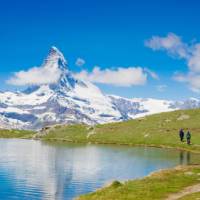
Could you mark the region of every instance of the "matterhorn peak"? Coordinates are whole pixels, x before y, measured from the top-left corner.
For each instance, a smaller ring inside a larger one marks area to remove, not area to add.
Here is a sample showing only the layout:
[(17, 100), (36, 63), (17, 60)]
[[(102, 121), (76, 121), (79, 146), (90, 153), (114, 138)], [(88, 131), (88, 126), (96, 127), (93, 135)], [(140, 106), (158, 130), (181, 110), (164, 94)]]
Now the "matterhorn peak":
[[(50, 80), (54, 80), (50, 82), (45, 82), (39, 85), (32, 85), (22, 92), (28, 94), (29, 94), (41, 89), (39, 88), (42, 88), (44, 84), (46, 86), (44, 86), (45, 88), (48, 84), (48, 87), (55, 91), (69, 91), (75, 85), (76, 81), (69, 70), (68, 69), (67, 61), (65, 59), (63, 54), (54, 46), (52, 46), (49, 51), (48, 55), (44, 61), (40, 69), (42, 69), (42, 72), (47, 74), (49, 76)], [(53, 77), (52, 79), (50, 78)]]
[(56, 47), (54, 46), (52, 46), (49, 51), (49, 55), (53, 56), (64, 57), (60, 50)]
[(57, 50), (59, 49), (54, 46), (52, 46), (49, 51), (48, 55), (44, 62), (43, 66), (48, 67), (57, 67), (61, 70), (64, 71), (62, 70), (66, 70), (67, 66), (67, 62), (64, 57), (64, 55), (60, 52), (62, 51)]
[(61, 92), (66, 92), (74, 88), (74, 87), (77, 82), (77, 81), (73, 76), (71, 72), (69, 71), (68, 67), (67, 62), (64, 57), (64, 56), (60, 50), (54, 46), (52, 46), (49, 51), (48, 55), (43, 64), (43, 67), (55, 71), (59, 71), (60, 76), (57, 82), (52, 84), (50, 84), (50, 88), (54, 90), (55, 91)]

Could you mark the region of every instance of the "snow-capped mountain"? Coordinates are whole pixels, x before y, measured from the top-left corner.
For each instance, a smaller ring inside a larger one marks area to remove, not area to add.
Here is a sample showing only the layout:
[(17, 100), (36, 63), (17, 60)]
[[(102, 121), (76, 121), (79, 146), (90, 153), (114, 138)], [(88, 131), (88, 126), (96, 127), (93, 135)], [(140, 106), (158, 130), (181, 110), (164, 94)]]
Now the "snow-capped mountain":
[(37, 129), (47, 125), (65, 123), (84, 123), (91, 124), (109, 122), (120, 120), (121, 116), (120, 112), (114, 107), (110, 98), (105, 95), (94, 85), (88, 82), (76, 79), (69, 70), (67, 63), (62, 53), (56, 48), (52, 47), (42, 66), (44, 68), (57, 68), (61, 71), (61, 75), (57, 83), (53, 84), (45, 84), (38, 86), (32, 86), (21, 92), (13, 93), (15, 92), (8, 92), (0, 93), (0, 126), (3, 127), (21, 128), (32, 129)]
[(152, 99), (128, 99), (116, 96), (106, 95), (104, 94), (92, 83), (75, 78), (68, 68), (68, 64), (63, 55), (56, 47), (52, 47), (47, 57), (41, 67), (51, 69), (53, 70), (58, 69), (60, 70), (60, 76), (58, 81), (53, 84), (34, 85), (21, 92), (4, 92), (0, 93), (0, 128), (34, 129), (39, 129), (47, 125), (73, 123), (82, 123), (91, 124), (112, 122), (125, 120), (143, 116), (155, 113), (170, 111), (178, 109), (196, 108), (200, 106), (200, 101), (197, 99), (191, 99), (185, 102), (177, 102)]

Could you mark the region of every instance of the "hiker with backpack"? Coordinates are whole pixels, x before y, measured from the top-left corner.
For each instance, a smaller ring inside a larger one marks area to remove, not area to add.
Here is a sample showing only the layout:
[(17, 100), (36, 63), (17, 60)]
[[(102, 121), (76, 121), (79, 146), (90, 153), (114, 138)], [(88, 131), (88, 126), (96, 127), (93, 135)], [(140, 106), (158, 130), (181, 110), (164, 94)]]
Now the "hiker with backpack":
[(191, 134), (189, 130), (188, 131), (186, 135), (187, 143), (189, 146), (191, 143)]

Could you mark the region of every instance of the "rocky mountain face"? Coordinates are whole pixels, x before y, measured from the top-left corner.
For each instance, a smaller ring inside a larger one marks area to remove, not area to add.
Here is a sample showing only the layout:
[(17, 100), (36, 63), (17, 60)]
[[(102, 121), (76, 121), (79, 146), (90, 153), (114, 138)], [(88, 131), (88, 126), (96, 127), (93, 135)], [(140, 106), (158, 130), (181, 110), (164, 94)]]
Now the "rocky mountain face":
[(53, 84), (34, 85), (21, 92), (4, 92), (0, 93), (0, 128), (32, 129), (36, 130), (46, 126), (57, 124), (82, 123), (93, 125), (99, 123), (106, 123), (131, 119), (155, 113), (170, 111), (178, 109), (199, 108), (200, 106), (200, 101), (197, 99), (190, 99), (184, 102), (177, 102), (153, 99), (130, 99), (104, 94), (92, 83), (75, 78), (68, 68), (68, 64), (63, 55), (57, 48), (52, 47), (47, 57), (42, 65), (45, 68), (59, 69), (61, 73), (59, 80)]

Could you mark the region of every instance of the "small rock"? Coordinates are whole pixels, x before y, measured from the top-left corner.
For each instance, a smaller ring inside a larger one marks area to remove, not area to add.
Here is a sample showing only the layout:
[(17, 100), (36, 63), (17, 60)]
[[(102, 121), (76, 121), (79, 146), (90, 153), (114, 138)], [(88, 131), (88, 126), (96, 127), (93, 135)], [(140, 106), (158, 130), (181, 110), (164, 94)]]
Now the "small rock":
[(192, 172), (186, 172), (183, 174), (188, 175), (190, 175), (188, 176), (195, 174)]
[(165, 122), (168, 123), (172, 121), (170, 119), (166, 119)]
[(176, 119), (179, 120), (186, 120), (190, 118), (190, 116), (188, 115), (183, 114), (181, 115)]

